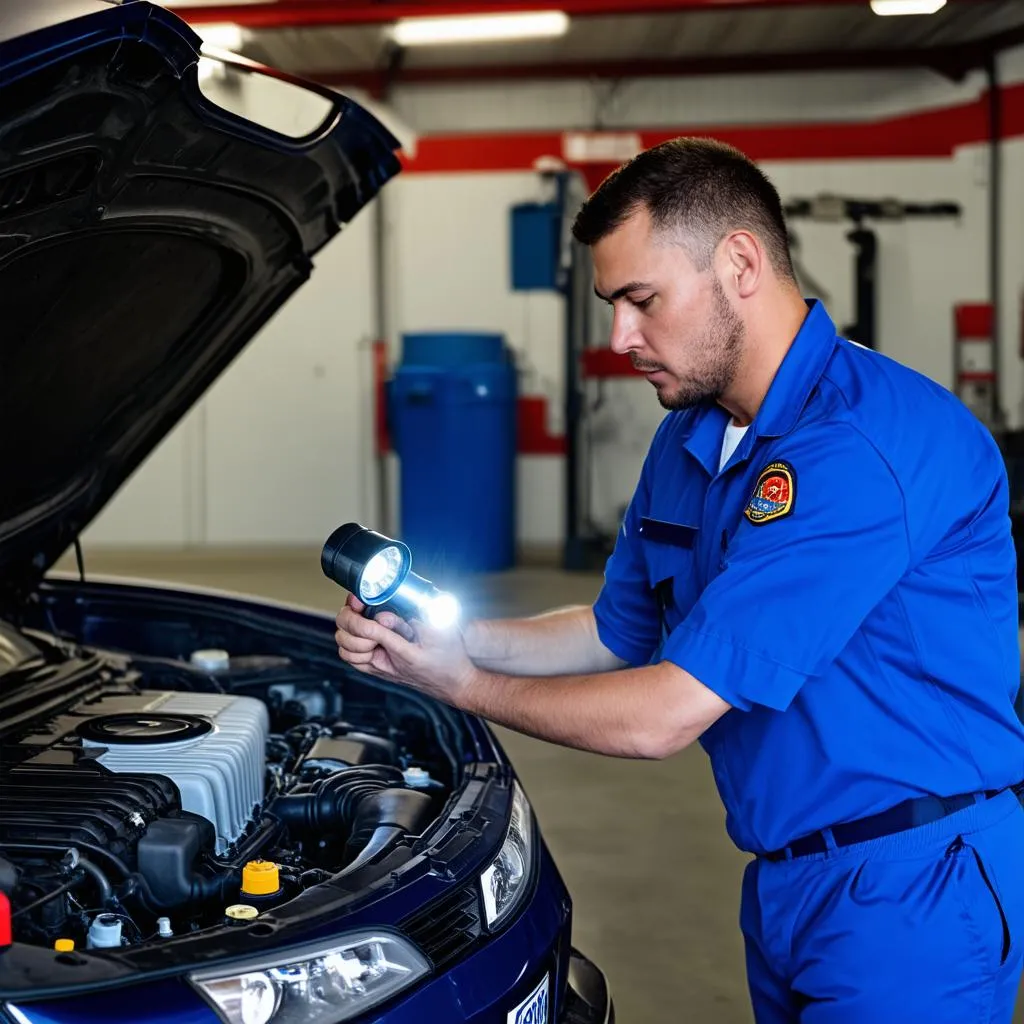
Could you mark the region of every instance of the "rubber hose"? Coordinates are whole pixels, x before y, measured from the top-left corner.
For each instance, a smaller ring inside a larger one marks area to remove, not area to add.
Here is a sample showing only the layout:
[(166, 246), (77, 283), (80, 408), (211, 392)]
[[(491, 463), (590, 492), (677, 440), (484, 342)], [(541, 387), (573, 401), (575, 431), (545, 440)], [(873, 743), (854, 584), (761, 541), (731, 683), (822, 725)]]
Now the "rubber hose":
[(308, 831), (320, 831), (341, 825), (351, 827), (357, 818), (361, 804), (378, 793), (403, 785), (404, 781), (402, 774), (398, 769), (384, 766), (359, 766), (340, 771), (311, 785), (303, 792), (277, 797), (270, 811), (290, 827)]
[(80, 857), (77, 866), (83, 870), (92, 880), (97, 890), (99, 899), (99, 906), (106, 907), (110, 906), (114, 899), (114, 890), (106, 876), (100, 868), (85, 858)]

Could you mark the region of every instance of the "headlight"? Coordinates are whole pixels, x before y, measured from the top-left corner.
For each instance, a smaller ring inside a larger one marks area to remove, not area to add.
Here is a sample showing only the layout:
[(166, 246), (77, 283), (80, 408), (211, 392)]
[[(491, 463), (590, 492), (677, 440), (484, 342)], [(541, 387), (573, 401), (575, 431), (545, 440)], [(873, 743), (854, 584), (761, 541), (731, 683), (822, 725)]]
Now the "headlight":
[(360, 1015), (416, 982), (430, 971), (428, 963), (418, 951), (398, 937), (367, 933), (355, 935), (326, 948), (321, 946), (287, 952), (288, 959), (270, 958), (234, 966), (229, 973), (223, 969), (195, 972), (188, 979), (216, 1009), (227, 1024), (333, 1024)]
[(519, 784), (515, 782), (514, 787), (511, 821), (502, 847), (496, 859), (482, 874), (481, 881), (483, 899), (488, 928), (493, 928), (503, 922), (515, 909), (525, 894), (531, 876), (533, 857), (533, 822), (531, 808)]

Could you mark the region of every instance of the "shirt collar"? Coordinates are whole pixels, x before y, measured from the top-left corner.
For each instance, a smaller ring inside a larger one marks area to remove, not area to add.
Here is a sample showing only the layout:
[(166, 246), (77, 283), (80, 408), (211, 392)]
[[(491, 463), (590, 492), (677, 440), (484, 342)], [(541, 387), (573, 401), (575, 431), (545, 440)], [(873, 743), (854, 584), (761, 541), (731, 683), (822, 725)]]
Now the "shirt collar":
[[(824, 371), (837, 342), (835, 326), (822, 303), (812, 299), (807, 302), (808, 312), (773, 380), (752, 425), (738, 450), (739, 457), (745, 457), (751, 449), (754, 437), (776, 437), (784, 435), (792, 429)], [(683, 445), (704, 467), (711, 476), (717, 475), (725, 426), (729, 421), (730, 415), (718, 403), (708, 402), (691, 411), (691, 419)]]
[(753, 432), (762, 437), (779, 437), (789, 432), (795, 425), (813, 390), (820, 380), (837, 343), (836, 329), (824, 306), (817, 300), (810, 300), (806, 317), (772, 382), (753, 423)]

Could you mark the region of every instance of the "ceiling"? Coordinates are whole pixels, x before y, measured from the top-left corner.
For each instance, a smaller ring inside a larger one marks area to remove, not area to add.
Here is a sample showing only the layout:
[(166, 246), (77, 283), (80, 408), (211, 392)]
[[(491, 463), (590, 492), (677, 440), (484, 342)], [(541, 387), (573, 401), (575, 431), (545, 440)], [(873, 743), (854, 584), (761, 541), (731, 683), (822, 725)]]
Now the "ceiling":
[[(930, 16), (880, 18), (871, 12), (867, 0), (631, 0), (446, 0), (269, 0), (211, 6), (196, 0), (163, 0), (201, 31), (209, 23), (231, 21), (244, 27), (242, 54), (255, 60), (328, 83), (359, 85), (379, 93), (390, 83), (574, 77), (624, 77), (842, 68), (929, 66), (955, 78), (981, 64), (990, 48), (1024, 43), (1024, 0), (950, 0), (942, 10)], [(560, 38), (513, 43), (396, 49), (388, 28), (397, 16), (492, 12), (528, 9), (562, 9), (572, 16), (568, 33)]]

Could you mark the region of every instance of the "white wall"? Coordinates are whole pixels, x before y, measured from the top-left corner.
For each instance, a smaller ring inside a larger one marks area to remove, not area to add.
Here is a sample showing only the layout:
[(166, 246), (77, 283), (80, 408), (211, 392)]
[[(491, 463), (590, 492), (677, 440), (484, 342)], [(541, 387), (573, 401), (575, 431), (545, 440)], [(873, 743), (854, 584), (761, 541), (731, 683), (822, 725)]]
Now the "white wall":
[(560, 80), (510, 85), (500, 82), (465, 85), (398, 86), (391, 102), (402, 118), (422, 134), (583, 129), (645, 128), (770, 123), (804, 123), (865, 120), (972, 99), (983, 86), (981, 75), (973, 74), (957, 85), (929, 71), (910, 69), (874, 72), (836, 72), (638, 79), (615, 82)]
[(198, 538), (202, 515), (201, 482), (198, 478), (197, 450), (200, 443), (202, 410), (196, 407), (138, 469), (101, 514), (83, 533), (82, 542), (91, 546), (159, 546), (182, 547)]
[[(198, 411), (172, 434), (87, 534), (92, 543), (319, 543), (332, 526), (350, 516), (377, 523), (369, 418), (369, 362), (364, 348), (372, 326), (372, 213), (368, 210), (322, 254), (312, 280), (265, 329), (211, 391)], [(927, 71), (745, 76), (602, 83), (578, 82), (400, 88), (394, 98), (395, 115), (421, 134), (846, 121), (883, 117), (972, 101), (985, 86), (980, 75), (954, 85)], [(561, 431), (562, 311), (555, 295), (511, 292), (509, 281), (509, 208), (516, 203), (548, 198), (538, 175), (525, 170), (511, 173), (405, 174), (385, 188), (387, 332), (396, 359), (402, 332), (450, 328), (503, 331), (519, 354), (522, 390), (550, 397), (552, 432)], [(876, 226), (880, 242), (879, 320), (880, 348), (948, 386), (951, 382), (952, 306), (987, 299), (987, 153), (980, 145), (963, 147), (950, 159), (789, 161), (764, 163), (785, 198), (831, 191), (866, 197), (958, 201), (965, 211), (959, 222), (916, 221)], [(591, 485), (596, 517), (610, 527), (632, 490), (643, 454), (662, 413), (644, 381), (616, 380), (603, 385), (603, 404), (591, 420), (595, 446)], [(1024, 280), (1024, 242), (1015, 227), (1024, 222), (1024, 139), (1005, 144), (1003, 371), (1007, 406), (1016, 423), (1024, 417), (1018, 297)], [(842, 227), (797, 221), (801, 259), (830, 295), (829, 308), (840, 327), (853, 317), (853, 263)], [(557, 543), (562, 531), (562, 459), (550, 455), (520, 458), (519, 495), (520, 540)], [(1005, 83), (1024, 80), (1023, 47), (1000, 61)]]

